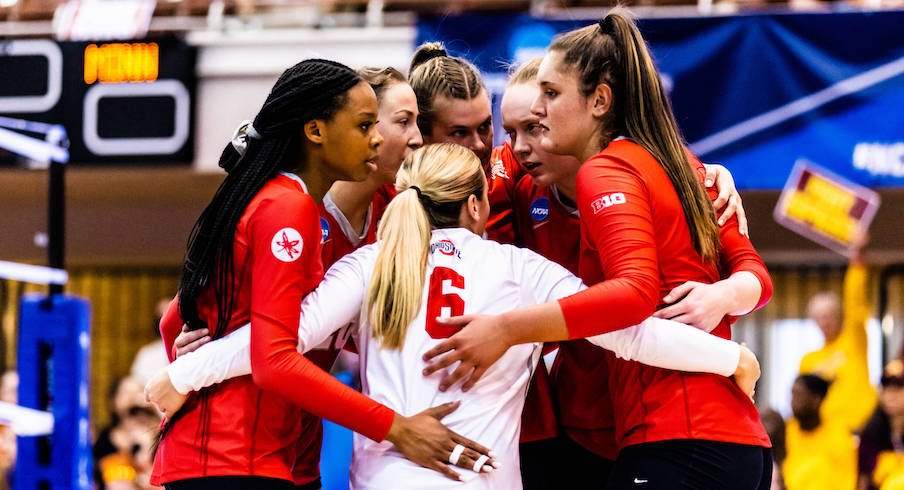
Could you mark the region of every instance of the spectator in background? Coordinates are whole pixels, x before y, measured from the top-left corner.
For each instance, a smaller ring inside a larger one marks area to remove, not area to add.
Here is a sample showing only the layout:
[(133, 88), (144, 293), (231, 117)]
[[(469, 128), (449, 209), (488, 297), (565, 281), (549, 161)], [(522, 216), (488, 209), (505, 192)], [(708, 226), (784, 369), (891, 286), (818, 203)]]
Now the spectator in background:
[(156, 340), (145, 345), (138, 351), (131, 366), (130, 375), (140, 381), (142, 385), (148, 382), (152, 376), (168, 365), (168, 360), (165, 347), (161, 338), (159, 338), (159, 323), (169, 304), (170, 299), (164, 298), (157, 303), (153, 324), (151, 325), (154, 336)]
[(786, 445), (785, 441), (786, 425), (784, 420), (780, 413), (773, 409), (769, 408), (760, 411), (762, 421), (772, 444), (773, 473), (770, 490), (783, 490), (784, 488), (781, 473), (781, 468), (786, 456)]
[(866, 325), (869, 315), (869, 308), (866, 295), (867, 269), (864, 263), (862, 251), (868, 241), (864, 232), (855, 242), (854, 252), (845, 275), (842, 299), (832, 292), (819, 293), (811, 299), (808, 309), (809, 316), (817, 325), (824, 335), (825, 343), (821, 349), (805, 355), (800, 362), (800, 373), (817, 375), (832, 383), (823, 405), (823, 418), (844, 424), (850, 432), (858, 432), (866, 422), (875, 407), (876, 393), (869, 380), (867, 357), (867, 340)]
[(148, 407), (144, 394), (144, 384), (133, 377), (125, 377), (114, 381), (109, 392), (110, 414), (110, 422), (99, 434), (94, 443), (93, 451), (96, 484), (99, 490), (103, 490), (107, 488), (104, 483), (104, 476), (102, 472), (101, 462), (105, 457), (125, 451), (123, 447), (127, 440), (123, 435), (122, 427), (129, 416), (130, 411), (135, 407)]
[(151, 449), (160, 421), (159, 413), (147, 406), (131, 406), (118, 424), (110, 430), (110, 440), (116, 451), (101, 458), (98, 462), (99, 475), (98, 488), (109, 490), (142, 490), (154, 488), (149, 482), (153, 464)]
[(11, 369), (4, 372), (0, 378), (0, 401), (14, 404), (18, 404), (18, 395), (19, 377), (17, 372), (15, 369)]
[(792, 386), (791, 405), (793, 416), (786, 424), (786, 456), (782, 469), (785, 486), (788, 490), (807, 490), (850, 489), (855, 487), (856, 477), (856, 446), (855, 439), (841, 421), (825, 417), (821, 408), (829, 390), (829, 383), (824, 379), (812, 374), (799, 375)]
[(891, 362), (885, 367), (881, 381), (881, 389), (879, 393), (879, 404), (863, 431), (861, 437), (858, 458), (858, 490), (891, 489), (904, 489), (904, 362), (896, 360)]
[[(17, 440), (15, 434), (10, 426), (0, 424), (0, 490), (7, 490), (11, 487), (9, 479), (15, 466), (17, 454)], [(15, 404), (18, 402), (18, 392), (19, 378), (16, 370), (11, 369), (4, 372), (0, 378), (0, 401)]]

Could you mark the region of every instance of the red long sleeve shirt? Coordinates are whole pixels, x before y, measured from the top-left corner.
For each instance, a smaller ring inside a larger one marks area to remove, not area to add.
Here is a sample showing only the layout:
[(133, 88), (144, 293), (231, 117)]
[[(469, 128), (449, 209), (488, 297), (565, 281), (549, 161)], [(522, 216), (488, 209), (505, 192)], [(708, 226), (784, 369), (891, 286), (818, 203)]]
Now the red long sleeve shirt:
[[(721, 278), (720, 269), (729, 274), (742, 268), (756, 275), (762, 286), (760, 306), (771, 297), (772, 285), (765, 267), (748, 240), (730, 223), (720, 229), (721, 265), (704, 263), (693, 246), (680, 202), (666, 173), (654, 158), (637, 144), (627, 140), (617, 140), (581, 166), (577, 183), (577, 201), (582, 220), (580, 275), (591, 288), (559, 301), (572, 339), (620, 329), (638, 323), (653, 313), (667, 292), (686, 281), (713, 283)], [(616, 440), (619, 446), (670, 439), (699, 439), (768, 446), (769, 442), (754, 405), (730, 379), (712, 374), (685, 373), (660, 369), (618, 359), (607, 352), (610, 391), (614, 407)], [(730, 339), (730, 322), (727, 317), (712, 333)], [(703, 166), (694, 160), (695, 168), (702, 177)]]
[[(376, 440), (384, 439), (395, 415), (391, 410), (343, 385), (296, 352), (301, 299), (320, 282), (323, 272), (320, 256), (321, 233), (316, 203), (304, 192), (302, 182), (295, 176), (284, 174), (271, 179), (250, 202), (236, 228), (234, 245), (235, 301), (227, 332), (251, 322), (251, 358), (253, 375), (231, 379), (210, 388), (206, 412), (202, 414), (201, 405), (194, 395), (182, 410), (186, 412), (170, 427), (157, 452), (152, 482), (158, 484), (184, 479), (208, 476), (253, 475), (291, 480), (301, 426), (298, 407), (327, 418)], [(172, 305), (161, 323), (161, 333), (169, 352), (181, 327), (178, 309)], [(208, 288), (198, 300), (199, 315), (212, 329), (217, 323), (217, 305), (212, 288)]]
[(508, 142), (494, 148), (491, 157), (488, 168), (484, 168), (488, 183), (488, 196), (490, 204), (490, 215), (486, 227), (487, 238), (501, 243), (510, 244), (515, 242), (514, 231), (514, 221), (515, 217), (513, 207), (515, 188), (524, 173), (520, 165), (516, 161), (510, 144)]
[[(391, 200), (397, 195), (394, 184), (386, 184), (378, 189), (374, 196), (373, 205), (374, 223), (378, 224), (384, 213), (386, 208)], [(377, 230), (376, 226), (374, 228), (374, 234)]]
[[(603, 351), (598, 347), (582, 339), (558, 343), (558, 352), (550, 372), (552, 397), (558, 410), (558, 425), (568, 437), (586, 449), (602, 457), (614, 459), (617, 452), (614, 435), (612, 403), (607, 389), (609, 373)], [(518, 182), (515, 198), (516, 235), (518, 243), (565, 267), (573, 273), (578, 275), (580, 244), (580, 216), (576, 209), (565, 205), (552, 187), (535, 185), (531, 176), (527, 175)]]
[[(375, 242), (377, 224), (376, 209), (385, 209), (389, 199), (385, 199), (385, 194), (378, 191), (372, 202), (369, 223), (363, 239), (359, 242), (346, 234), (340, 221), (343, 217), (337, 217), (330, 213), (322, 202), (319, 207), (322, 242), (321, 257), (324, 269), (328, 269), (338, 260), (361, 246)], [(302, 431), (298, 440), (296, 461), (293, 470), (293, 479), (296, 486), (306, 485), (320, 478), (320, 466), (323, 435), (323, 427), (321, 418), (302, 410)], [(303, 355), (324, 371), (330, 371), (343, 346), (337, 344), (339, 332), (335, 333), (324, 345), (316, 347)], [(358, 235), (352, 230), (347, 231), (353, 233), (356, 240)]]

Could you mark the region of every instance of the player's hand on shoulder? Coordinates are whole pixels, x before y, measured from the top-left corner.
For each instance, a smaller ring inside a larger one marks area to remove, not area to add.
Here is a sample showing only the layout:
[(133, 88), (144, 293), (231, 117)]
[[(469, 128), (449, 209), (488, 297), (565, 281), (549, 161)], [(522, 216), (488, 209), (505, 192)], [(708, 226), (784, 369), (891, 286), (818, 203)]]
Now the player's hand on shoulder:
[(724, 166), (717, 164), (704, 164), (706, 171), (705, 184), (706, 188), (714, 187), (719, 196), (712, 203), (718, 216), (718, 224), (722, 227), (735, 213), (738, 218), (738, 229), (741, 234), (749, 238), (749, 230), (746, 215), (741, 198), (730, 171)]

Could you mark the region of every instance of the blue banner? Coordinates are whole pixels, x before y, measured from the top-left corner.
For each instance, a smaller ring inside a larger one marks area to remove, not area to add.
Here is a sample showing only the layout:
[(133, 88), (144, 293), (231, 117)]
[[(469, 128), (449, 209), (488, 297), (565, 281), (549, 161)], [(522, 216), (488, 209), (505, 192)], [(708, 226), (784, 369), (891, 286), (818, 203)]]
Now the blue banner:
[[(731, 168), (741, 189), (781, 189), (798, 159), (813, 161), (852, 181), (868, 187), (904, 186), (904, 10), (868, 13), (772, 14), (670, 19), (646, 19), (639, 22), (641, 30), (651, 46), (685, 138), (704, 161), (722, 163)], [(540, 54), (555, 34), (589, 24), (595, 20), (567, 21), (539, 19), (524, 15), (468, 15), (421, 18), (417, 41), (442, 40), (451, 53), (471, 60), (485, 73), (489, 88), (497, 94), (502, 90), (506, 66)]]

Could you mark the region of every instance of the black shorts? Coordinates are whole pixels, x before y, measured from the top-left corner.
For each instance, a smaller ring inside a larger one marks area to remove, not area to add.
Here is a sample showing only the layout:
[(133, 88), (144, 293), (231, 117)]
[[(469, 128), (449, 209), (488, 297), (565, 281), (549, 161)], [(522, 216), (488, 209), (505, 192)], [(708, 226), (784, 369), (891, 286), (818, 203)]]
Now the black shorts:
[(621, 450), (611, 475), (608, 488), (614, 490), (690, 489), (699, 490), (769, 490), (773, 468), (770, 449), (757, 446), (714, 441), (692, 440), (670, 440), (630, 446)]
[(292, 481), (280, 479), (254, 476), (215, 476), (213, 477), (207, 477), (187, 479), (164, 484), (165, 490), (284, 490), (295, 490), (295, 486)]
[(519, 449), (521, 454), (521, 471), (524, 490), (559, 490), (563, 489), (602, 490), (606, 488), (606, 484), (613, 462), (587, 450), (566, 436), (562, 435), (557, 438), (521, 444)]

